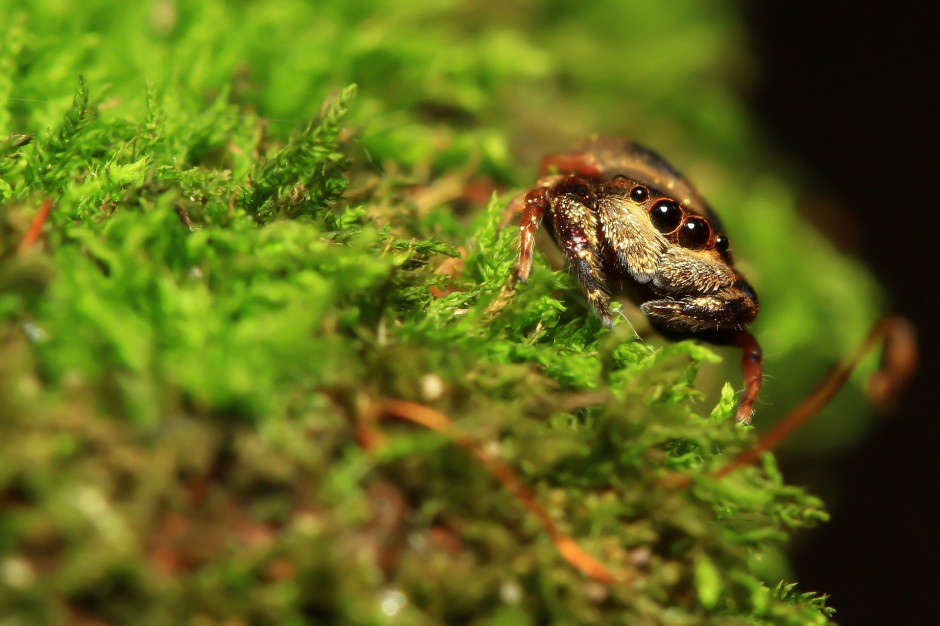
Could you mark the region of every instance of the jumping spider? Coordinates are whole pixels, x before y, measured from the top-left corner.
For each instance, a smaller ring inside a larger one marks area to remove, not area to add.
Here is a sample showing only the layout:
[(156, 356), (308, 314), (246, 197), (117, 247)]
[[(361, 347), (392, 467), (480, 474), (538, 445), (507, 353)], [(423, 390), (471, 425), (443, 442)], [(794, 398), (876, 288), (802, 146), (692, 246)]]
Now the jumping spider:
[(576, 152), (545, 156), (536, 187), (512, 202), (523, 212), (520, 229), (521, 243), (516, 277), (523, 282), (530, 275), (535, 233), (543, 221), (575, 272), (588, 300), (606, 327), (611, 327), (610, 293), (625, 291), (642, 303), (640, 308), (660, 331), (673, 338), (693, 337), (714, 344), (742, 347), (746, 391), (737, 411), (738, 422), (749, 422), (762, 383), (762, 351), (756, 339), (744, 327), (756, 317), (759, 307), (756, 292), (733, 266), (730, 243), (713, 211), (685, 178), (657, 154), (628, 140), (594, 137)]

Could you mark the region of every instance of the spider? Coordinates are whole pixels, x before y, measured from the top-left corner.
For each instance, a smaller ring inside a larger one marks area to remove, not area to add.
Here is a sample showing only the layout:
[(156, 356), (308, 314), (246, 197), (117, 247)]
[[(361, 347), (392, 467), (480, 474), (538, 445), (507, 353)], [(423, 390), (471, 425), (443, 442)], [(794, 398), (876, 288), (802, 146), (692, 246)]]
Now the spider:
[(757, 294), (744, 277), (735, 270), (730, 243), (713, 211), (685, 178), (656, 153), (629, 140), (593, 137), (576, 152), (545, 156), (541, 164), (540, 177), (535, 187), (513, 201), (514, 208), (522, 210), (520, 253), (515, 275), (522, 282), (530, 276), (535, 234), (543, 221), (577, 276), (587, 299), (606, 327), (613, 325), (609, 305), (611, 292), (626, 292), (642, 303), (640, 308), (658, 330), (672, 338), (693, 337), (714, 344), (740, 346), (746, 387), (735, 417), (740, 422), (749, 423), (762, 384), (762, 352), (757, 339), (745, 328), (759, 313)]

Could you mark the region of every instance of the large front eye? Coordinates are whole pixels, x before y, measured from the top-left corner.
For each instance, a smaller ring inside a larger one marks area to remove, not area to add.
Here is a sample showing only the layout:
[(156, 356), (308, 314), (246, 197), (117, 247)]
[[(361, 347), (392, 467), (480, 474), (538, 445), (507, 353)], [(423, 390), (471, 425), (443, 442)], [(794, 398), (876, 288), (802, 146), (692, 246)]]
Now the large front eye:
[(680, 224), (682, 217), (682, 212), (678, 205), (675, 201), (668, 199), (662, 199), (654, 203), (650, 210), (650, 215), (651, 221), (655, 228), (663, 233), (669, 233), (675, 230)]
[(700, 249), (705, 247), (709, 240), (711, 235), (711, 230), (707, 220), (696, 216), (691, 216), (683, 223), (679, 232), (678, 241), (681, 246), (691, 249)]

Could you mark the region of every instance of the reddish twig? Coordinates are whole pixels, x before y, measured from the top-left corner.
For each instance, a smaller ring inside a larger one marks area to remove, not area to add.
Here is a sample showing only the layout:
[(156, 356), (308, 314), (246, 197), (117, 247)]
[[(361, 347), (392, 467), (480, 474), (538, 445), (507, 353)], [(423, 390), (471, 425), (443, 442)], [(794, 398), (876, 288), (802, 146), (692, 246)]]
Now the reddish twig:
[(510, 467), (500, 459), (489, 454), (477, 442), (466, 436), (454, 432), (452, 422), (443, 414), (435, 410), (419, 404), (398, 400), (386, 400), (381, 407), (381, 413), (407, 420), (443, 434), (473, 455), (503, 486), (507, 488), (538, 521), (552, 540), (562, 557), (576, 568), (597, 581), (608, 584), (629, 582), (634, 576), (624, 572), (614, 572), (580, 547), (574, 539), (559, 529), (547, 512), (538, 503), (534, 494)]
[(42, 202), (38, 212), (34, 218), (20, 243), (18, 250), (21, 252), (35, 244), (41, 236), (42, 229), (51, 212), (52, 206), (52, 202), (51, 198), (45, 198)]

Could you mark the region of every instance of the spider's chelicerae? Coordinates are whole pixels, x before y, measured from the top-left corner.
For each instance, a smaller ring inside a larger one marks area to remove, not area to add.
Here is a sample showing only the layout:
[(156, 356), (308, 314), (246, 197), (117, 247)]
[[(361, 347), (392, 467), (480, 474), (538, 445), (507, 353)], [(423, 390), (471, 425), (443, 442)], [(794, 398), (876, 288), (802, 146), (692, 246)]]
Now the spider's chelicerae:
[(522, 212), (520, 254), (516, 273), (521, 282), (530, 275), (536, 229), (544, 222), (575, 272), (587, 298), (606, 326), (612, 325), (609, 307), (610, 293), (624, 291), (642, 303), (640, 308), (664, 334), (675, 338), (694, 337), (710, 343), (742, 347), (746, 387), (737, 414), (737, 421), (749, 422), (762, 382), (761, 349), (756, 339), (744, 328), (758, 313), (757, 293), (734, 268), (729, 241), (712, 210), (686, 179), (656, 153), (624, 139), (593, 138), (575, 152), (544, 157), (537, 186), (513, 201)]

